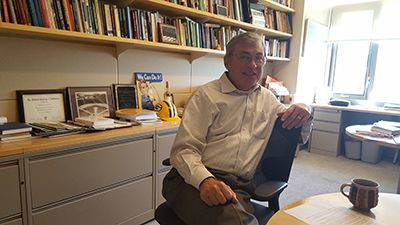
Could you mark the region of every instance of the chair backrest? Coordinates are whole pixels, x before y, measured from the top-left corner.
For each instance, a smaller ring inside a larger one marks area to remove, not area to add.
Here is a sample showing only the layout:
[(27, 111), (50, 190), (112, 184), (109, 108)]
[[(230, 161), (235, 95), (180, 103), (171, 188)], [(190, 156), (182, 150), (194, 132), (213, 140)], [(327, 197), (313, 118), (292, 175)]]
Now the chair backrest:
[(271, 136), (265, 150), (259, 165), (259, 169), (267, 180), (271, 180), (287, 182), (289, 178), (291, 169), (296, 151), (297, 146), (300, 135), (301, 128), (295, 128), (289, 129), (281, 127), (283, 122), (278, 118), (275, 123)]

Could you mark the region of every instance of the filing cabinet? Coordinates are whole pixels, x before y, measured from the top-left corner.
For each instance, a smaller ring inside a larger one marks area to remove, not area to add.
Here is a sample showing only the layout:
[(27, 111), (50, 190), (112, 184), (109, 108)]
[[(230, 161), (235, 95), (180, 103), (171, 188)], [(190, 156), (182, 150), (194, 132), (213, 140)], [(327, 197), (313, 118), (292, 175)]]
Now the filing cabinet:
[(0, 221), (0, 225), (23, 225), (22, 218), (21, 196), (20, 187), (20, 180), (19, 165), (18, 161), (9, 161), (5, 162), (0, 162)]
[(156, 207), (165, 201), (165, 200), (161, 193), (163, 180), (164, 178), (171, 168), (170, 166), (166, 166), (162, 165), (162, 161), (170, 157), (170, 153), (176, 134), (176, 130), (172, 130), (174, 131), (169, 131), (167, 132), (165, 131), (157, 134), (156, 161), (157, 161), (156, 168), (157, 173), (156, 178), (157, 176), (156, 187)]
[(323, 154), (328, 155), (335, 156), (339, 155), (340, 151), (340, 133), (341, 111), (337, 110), (329, 109), (323, 109), (316, 108), (314, 111), (314, 116), (313, 127), (310, 140), (309, 146), (310, 152)]

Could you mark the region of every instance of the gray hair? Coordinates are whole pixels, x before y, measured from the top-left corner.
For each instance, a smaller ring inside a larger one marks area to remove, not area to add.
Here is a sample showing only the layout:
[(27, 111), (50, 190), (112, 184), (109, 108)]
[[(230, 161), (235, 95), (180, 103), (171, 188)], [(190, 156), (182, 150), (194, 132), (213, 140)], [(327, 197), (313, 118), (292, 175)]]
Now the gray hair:
[(259, 43), (261, 43), (263, 49), (263, 53), (265, 57), (265, 42), (263, 36), (255, 32), (244, 32), (246, 33), (242, 33), (232, 38), (229, 42), (226, 47), (226, 53), (225, 57), (227, 56), (231, 56), (235, 47), (239, 44), (245, 43), (244, 44), (256, 45)]

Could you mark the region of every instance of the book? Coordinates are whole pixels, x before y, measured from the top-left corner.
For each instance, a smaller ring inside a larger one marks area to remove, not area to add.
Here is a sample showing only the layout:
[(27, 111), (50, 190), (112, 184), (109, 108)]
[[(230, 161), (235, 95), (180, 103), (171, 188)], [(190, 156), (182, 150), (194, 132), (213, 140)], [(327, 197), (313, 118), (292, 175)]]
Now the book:
[(13, 122), (10, 122), (0, 125), (0, 133), (1, 135), (14, 134), (19, 133), (28, 132), (32, 131), (32, 127), (27, 124), (23, 123)]
[(114, 120), (110, 118), (100, 117), (77, 117), (76, 119), (75, 117), (75, 122), (76, 122), (83, 125), (88, 126), (101, 126), (112, 125), (114, 124)]
[(12, 134), (0, 135), (0, 141), (12, 141), (28, 139), (32, 137), (32, 135), (28, 131), (26, 132)]
[(137, 95), (139, 108), (143, 109), (154, 110), (154, 103), (162, 99), (162, 95), (164, 92), (164, 88), (162, 82), (163, 78), (162, 73), (144, 72), (135, 72), (134, 75), (135, 80), (137, 89)]

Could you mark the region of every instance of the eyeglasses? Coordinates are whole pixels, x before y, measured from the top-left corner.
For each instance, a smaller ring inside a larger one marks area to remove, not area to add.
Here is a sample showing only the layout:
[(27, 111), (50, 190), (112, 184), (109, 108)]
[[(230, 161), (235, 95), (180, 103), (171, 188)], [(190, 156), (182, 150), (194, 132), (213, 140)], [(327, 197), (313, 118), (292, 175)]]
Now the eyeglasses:
[(253, 61), (254, 59), (255, 64), (258, 66), (260, 66), (264, 64), (266, 59), (263, 55), (257, 55), (253, 56), (249, 54), (248, 54), (243, 53), (235, 55), (238, 57), (239, 61), (245, 64), (247, 64)]

